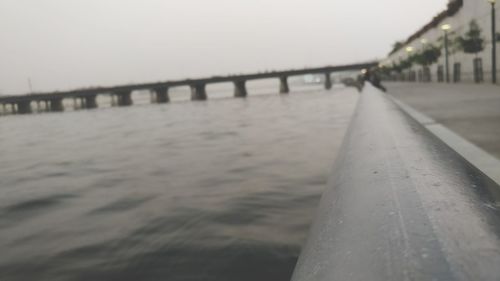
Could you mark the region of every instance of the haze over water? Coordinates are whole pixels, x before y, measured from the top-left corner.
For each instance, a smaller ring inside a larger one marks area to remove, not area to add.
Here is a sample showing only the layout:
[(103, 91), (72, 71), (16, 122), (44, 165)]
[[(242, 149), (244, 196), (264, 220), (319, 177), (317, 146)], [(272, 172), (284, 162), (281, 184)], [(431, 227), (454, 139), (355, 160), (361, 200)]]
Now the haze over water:
[(267, 70), (281, 70), (347, 64), (383, 59), (397, 40), (404, 40), (445, 8), (448, 0), (359, 0), (355, 1), (337, 0), (255, 0), (251, 1), (217, 0), (71, 0), (1, 0), (0, 5), (0, 33), (2, 40), (0, 47), (0, 95), (17, 94), (63, 90), (96, 86), (106, 86), (225, 75), (233, 73), (252, 73)]
[(352, 112), (359, 94), (352, 89), (336, 89), (327, 92), (309, 88), (294, 91), (289, 95), (278, 95), (274, 89), (265, 90), (273, 94), (253, 96), (243, 99), (210, 99), (206, 102), (175, 102), (163, 105), (149, 105), (21, 116), (4, 116), (0, 118), (0, 247), (0, 280), (289, 280)]

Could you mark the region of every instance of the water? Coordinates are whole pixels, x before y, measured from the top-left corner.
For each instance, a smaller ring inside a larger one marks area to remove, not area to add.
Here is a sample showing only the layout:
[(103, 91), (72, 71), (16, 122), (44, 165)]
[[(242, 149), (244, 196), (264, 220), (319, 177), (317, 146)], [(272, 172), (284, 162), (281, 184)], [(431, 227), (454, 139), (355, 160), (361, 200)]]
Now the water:
[(350, 89), (337, 89), (329, 92), (318, 90), (299, 91), (283, 97), (276, 94), (255, 96), (244, 99), (213, 99), (206, 102), (179, 102), (163, 105), (139, 105), (127, 108), (114, 108), (23, 116), (3, 116), (0, 121), (0, 280), (274, 280), (289, 280), (315, 212), (316, 207), (357, 98), (357, 93)]

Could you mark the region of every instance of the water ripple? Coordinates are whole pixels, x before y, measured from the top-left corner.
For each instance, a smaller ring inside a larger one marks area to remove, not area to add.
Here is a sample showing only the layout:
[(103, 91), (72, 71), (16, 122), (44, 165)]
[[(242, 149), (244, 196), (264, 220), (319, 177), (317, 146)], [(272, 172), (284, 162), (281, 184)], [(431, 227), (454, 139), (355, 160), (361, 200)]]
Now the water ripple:
[[(236, 280), (241, 281), (270, 280), (274, 281), (289, 280), (312, 219), (331, 166), (357, 99), (357, 93), (352, 90), (339, 90), (332, 93), (297, 90), (289, 95), (260, 95), (244, 99), (213, 99), (206, 102), (174, 102), (166, 105), (138, 106), (100, 110), (1, 118), (0, 131), (16, 133), (1, 135), (0, 192), (0, 280), (76, 281), (81, 280), (111, 281), (146, 280)], [(259, 93), (276, 91), (264, 87), (254, 89)], [(184, 90), (173, 89), (173, 97)]]

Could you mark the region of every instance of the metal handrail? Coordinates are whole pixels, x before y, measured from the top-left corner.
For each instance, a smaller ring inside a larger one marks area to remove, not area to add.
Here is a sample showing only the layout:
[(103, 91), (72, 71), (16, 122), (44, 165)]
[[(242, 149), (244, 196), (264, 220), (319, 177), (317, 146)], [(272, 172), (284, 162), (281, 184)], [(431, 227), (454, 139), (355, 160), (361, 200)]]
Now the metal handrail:
[(374, 280), (500, 280), (500, 187), (400, 109), (380, 91), (367, 84), (361, 95), (357, 108), (329, 182), (329, 186), (322, 197), (318, 213), (291, 280), (297, 281), (336, 280)]

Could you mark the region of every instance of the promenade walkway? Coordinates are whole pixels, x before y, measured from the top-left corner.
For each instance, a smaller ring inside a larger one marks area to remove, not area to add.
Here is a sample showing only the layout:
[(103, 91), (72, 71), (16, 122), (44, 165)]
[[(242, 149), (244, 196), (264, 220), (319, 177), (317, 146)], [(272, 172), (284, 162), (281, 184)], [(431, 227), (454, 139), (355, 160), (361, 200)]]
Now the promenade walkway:
[(427, 115), (497, 158), (500, 159), (500, 86), (484, 84), (477, 85), (471, 84), (406, 83), (390, 82), (384, 84), (387, 88), (389, 94), (393, 96), (419, 111)]

